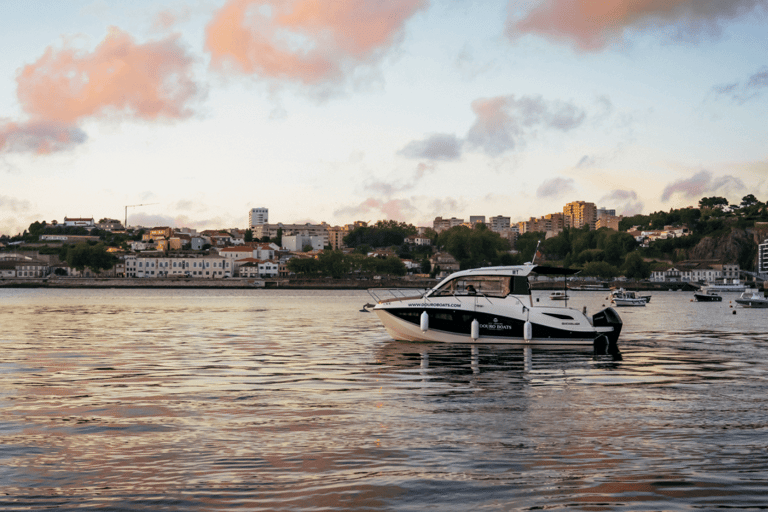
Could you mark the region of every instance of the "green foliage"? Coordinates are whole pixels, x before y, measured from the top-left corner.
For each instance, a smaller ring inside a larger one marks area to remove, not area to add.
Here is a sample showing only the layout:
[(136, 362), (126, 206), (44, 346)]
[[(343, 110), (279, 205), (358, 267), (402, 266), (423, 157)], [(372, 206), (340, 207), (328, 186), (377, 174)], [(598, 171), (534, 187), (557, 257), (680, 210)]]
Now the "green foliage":
[(580, 274), (583, 276), (591, 276), (605, 278), (612, 278), (620, 275), (619, 268), (604, 261), (593, 261), (585, 264)]
[(287, 267), (289, 271), (298, 274), (311, 276), (320, 274), (320, 264), (318, 260), (311, 258), (291, 258), (287, 263)]
[(417, 233), (417, 229), (412, 225), (391, 220), (379, 221), (373, 226), (362, 226), (354, 229), (343, 239), (345, 246), (352, 248), (356, 248), (362, 245), (378, 248), (402, 245), (406, 237)]
[(650, 264), (646, 262), (638, 252), (633, 252), (626, 255), (622, 271), (624, 276), (631, 279), (646, 279), (650, 277), (651, 273), (651, 268)]
[(357, 253), (345, 254), (340, 251), (326, 250), (319, 254), (317, 259), (301, 258), (291, 258), (287, 264), (288, 270), (297, 274), (311, 276), (324, 276), (339, 279), (354, 271), (360, 271), (374, 274), (397, 275), (405, 275), (407, 270), (404, 264), (398, 257), (394, 256), (383, 258), (367, 257)]
[(62, 250), (65, 254), (63, 260), (71, 267), (81, 271), (87, 267), (99, 274), (102, 270), (112, 269), (117, 260), (114, 256), (107, 251), (107, 247), (102, 243), (92, 245), (82, 242), (75, 245), (66, 246), (62, 246)]
[(253, 241), (253, 232), (251, 229), (247, 229), (244, 234), (244, 242), (248, 243)]
[(456, 226), (439, 234), (437, 242), (442, 247), (458, 261), (462, 269), (473, 268), (490, 265), (500, 265), (501, 256), (510, 250), (510, 245), (508, 241), (489, 229), (483, 224), (476, 224), (472, 229), (465, 226)]
[(728, 200), (723, 197), (714, 196), (702, 198), (699, 202), (699, 209), (710, 208), (716, 208), (721, 209), (729, 205)]
[(634, 250), (638, 244), (632, 236), (624, 232), (618, 232), (605, 228), (590, 232), (587, 227), (579, 229), (565, 229), (556, 236), (546, 240), (542, 243), (540, 251), (550, 260), (561, 261), (570, 265), (604, 261), (614, 266), (620, 266), (623, 262), (626, 254)]

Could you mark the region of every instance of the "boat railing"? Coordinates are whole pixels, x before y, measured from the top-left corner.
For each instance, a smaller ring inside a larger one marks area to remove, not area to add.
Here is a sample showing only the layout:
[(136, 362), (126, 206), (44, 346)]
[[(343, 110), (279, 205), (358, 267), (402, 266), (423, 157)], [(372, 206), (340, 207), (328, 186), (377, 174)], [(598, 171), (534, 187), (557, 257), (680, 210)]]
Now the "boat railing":
[(388, 302), (396, 300), (411, 299), (421, 299), (431, 289), (409, 288), (372, 288), (367, 290), (370, 296), (377, 302)]

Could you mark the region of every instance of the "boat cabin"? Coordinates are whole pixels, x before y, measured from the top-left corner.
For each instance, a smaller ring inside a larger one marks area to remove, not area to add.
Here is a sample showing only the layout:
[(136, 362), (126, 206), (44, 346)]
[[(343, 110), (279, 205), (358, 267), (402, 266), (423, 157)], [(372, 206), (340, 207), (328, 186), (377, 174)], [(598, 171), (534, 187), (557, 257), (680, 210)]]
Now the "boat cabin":
[(434, 289), (427, 295), (430, 297), (464, 295), (478, 295), (503, 298), (510, 294), (515, 295), (530, 295), (530, 286), (527, 277), (523, 276), (515, 276), (493, 275), (489, 276), (479, 275), (469, 275), (467, 276), (458, 276), (443, 282)]

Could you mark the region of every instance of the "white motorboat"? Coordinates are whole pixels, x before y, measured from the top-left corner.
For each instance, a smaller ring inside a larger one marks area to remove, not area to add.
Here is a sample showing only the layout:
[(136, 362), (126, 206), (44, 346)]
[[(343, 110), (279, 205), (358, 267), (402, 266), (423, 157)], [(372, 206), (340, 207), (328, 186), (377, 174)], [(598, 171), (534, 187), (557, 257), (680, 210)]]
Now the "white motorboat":
[(589, 317), (582, 311), (571, 308), (533, 305), (528, 277), (531, 273), (542, 275), (573, 275), (575, 270), (540, 266), (532, 264), (501, 267), (489, 267), (460, 271), (445, 278), (438, 285), (422, 294), (408, 296), (400, 295), (384, 298), (386, 291), (379, 289), (368, 290), (377, 303), (364, 306), (375, 312), (392, 338), (403, 341), (458, 343), (519, 344), (537, 346), (594, 346), (595, 353), (618, 353), (617, 341), (622, 328), (622, 322), (617, 312), (609, 307)]
[(736, 303), (744, 307), (753, 308), (768, 308), (768, 298), (756, 289), (748, 289), (742, 293), (740, 297), (734, 300)]
[(552, 300), (566, 300), (569, 298), (566, 292), (562, 291), (553, 291), (548, 297)]
[(611, 296), (611, 301), (617, 306), (645, 306), (650, 300), (650, 296), (640, 296), (635, 293), (637, 292), (621, 289), (612, 291)]

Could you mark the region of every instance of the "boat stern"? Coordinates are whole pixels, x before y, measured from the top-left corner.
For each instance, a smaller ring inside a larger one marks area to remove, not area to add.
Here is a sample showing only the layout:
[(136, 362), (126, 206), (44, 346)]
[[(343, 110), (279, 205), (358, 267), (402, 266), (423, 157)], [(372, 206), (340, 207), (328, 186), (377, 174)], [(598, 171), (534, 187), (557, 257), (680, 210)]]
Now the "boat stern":
[(613, 308), (609, 307), (593, 315), (592, 320), (593, 327), (597, 328), (601, 334), (597, 336), (594, 342), (594, 350), (595, 354), (609, 354), (615, 356), (619, 354), (618, 343), (618, 339), (622, 329), (623, 323), (617, 312)]

